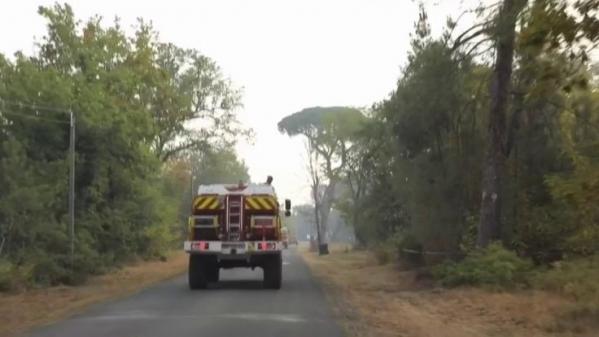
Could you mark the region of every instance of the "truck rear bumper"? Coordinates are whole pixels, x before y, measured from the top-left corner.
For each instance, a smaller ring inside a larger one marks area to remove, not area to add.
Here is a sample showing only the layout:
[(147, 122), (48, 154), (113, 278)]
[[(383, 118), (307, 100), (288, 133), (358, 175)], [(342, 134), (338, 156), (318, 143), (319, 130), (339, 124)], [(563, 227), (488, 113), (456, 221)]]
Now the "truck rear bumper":
[(282, 250), (283, 244), (278, 241), (184, 241), (184, 250), (190, 254), (196, 254), (215, 255), (219, 257), (219, 259), (243, 259), (253, 255), (271, 254)]

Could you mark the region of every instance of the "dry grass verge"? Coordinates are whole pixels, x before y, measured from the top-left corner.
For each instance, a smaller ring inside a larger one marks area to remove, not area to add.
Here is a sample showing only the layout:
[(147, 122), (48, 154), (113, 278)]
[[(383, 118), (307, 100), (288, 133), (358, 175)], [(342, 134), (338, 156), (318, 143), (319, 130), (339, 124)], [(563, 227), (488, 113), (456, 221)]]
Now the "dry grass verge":
[(337, 248), (329, 256), (318, 256), (303, 250), (302, 255), (317, 278), (321, 280), (341, 322), (350, 336), (459, 337), (514, 337), (569, 336), (584, 337), (599, 336), (598, 332), (591, 328), (565, 331), (559, 328), (565, 309), (571, 304), (570, 300), (558, 295), (542, 291), (523, 291), (497, 292), (471, 288), (445, 289), (432, 287), (418, 277), (417, 273), (397, 270), (392, 264), (378, 265), (372, 255), (364, 251), (349, 251)]
[(134, 264), (104, 275), (91, 278), (87, 283), (81, 286), (73, 287), (61, 286), (42, 289), (37, 289), (15, 294), (0, 294), (0, 336), (5, 337), (19, 335), (31, 328), (47, 324), (62, 319), (80, 311), (91, 304), (131, 294), (155, 283), (171, 278), (184, 272), (187, 266), (186, 254), (178, 252), (169, 256), (166, 261), (147, 261)]

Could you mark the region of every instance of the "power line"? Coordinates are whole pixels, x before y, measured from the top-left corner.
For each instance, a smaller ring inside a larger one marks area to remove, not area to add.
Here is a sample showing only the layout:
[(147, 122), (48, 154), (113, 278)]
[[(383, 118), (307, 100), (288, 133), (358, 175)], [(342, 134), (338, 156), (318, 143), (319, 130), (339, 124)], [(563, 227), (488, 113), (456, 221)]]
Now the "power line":
[(0, 111), (0, 115), (9, 115), (21, 117), (28, 119), (38, 120), (43, 121), (62, 124), (70, 124), (70, 122), (61, 120), (37, 116), (20, 113), (5, 111)]
[[(4, 107), (7, 105), (20, 108), (29, 108), (35, 110), (42, 110), (70, 114), (72, 111), (61, 108), (45, 106), (14, 101), (8, 101), (0, 98), (0, 104)], [(70, 124), (70, 121), (66, 121), (58, 119), (44, 117), (33, 115), (26, 114), (12, 111), (1, 111), (2, 114), (16, 116), (30, 119), (41, 120), (49, 122), (64, 124)]]
[(26, 103), (19, 101), (15, 101), (7, 100), (0, 98), (0, 103), (5, 104), (11, 105), (22, 108), (30, 108), (36, 110), (42, 110), (49, 111), (66, 113), (70, 113), (71, 109), (62, 108), (58, 107), (46, 106), (30, 103)]

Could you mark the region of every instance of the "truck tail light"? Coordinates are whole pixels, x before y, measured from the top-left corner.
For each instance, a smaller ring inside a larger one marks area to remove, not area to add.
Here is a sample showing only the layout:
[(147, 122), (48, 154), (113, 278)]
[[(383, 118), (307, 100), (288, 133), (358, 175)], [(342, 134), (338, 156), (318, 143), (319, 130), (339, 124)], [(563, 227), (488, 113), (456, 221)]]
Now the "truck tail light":
[(209, 250), (209, 242), (201, 241), (197, 242), (192, 243), (192, 247), (191, 245), (192, 250), (198, 250), (200, 251)]
[(275, 250), (276, 248), (276, 243), (272, 242), (262, 242), (258, 243), (258, 250), (264, 250), (262, 251), (269, 250)]

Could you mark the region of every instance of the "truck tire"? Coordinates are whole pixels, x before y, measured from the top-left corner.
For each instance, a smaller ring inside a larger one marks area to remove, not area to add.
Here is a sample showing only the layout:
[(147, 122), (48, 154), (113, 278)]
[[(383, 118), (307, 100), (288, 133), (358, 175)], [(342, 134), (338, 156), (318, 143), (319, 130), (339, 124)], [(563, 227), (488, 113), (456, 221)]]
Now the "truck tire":
[(207, 281), (211, 283), (215, 283), (219, 281), (219, 275), (220, 269), (218, 265), (217, 266), (215, 262), (208, 267), (207, 280)]
[(190, 254), (189, 258), (188, 275), (188, 280), (189, 288), (193, 290), (198, 289), (205, 289), (207, 286), (207, 266), (206, 259), (203, 258), (203, 256)]
[(282, 258), (280, 253), (270, 256), (267, 258), (263, 267), (264, 276), (263, 283), (265, 288), (272, 289), (280, 289), (282, 281)]

